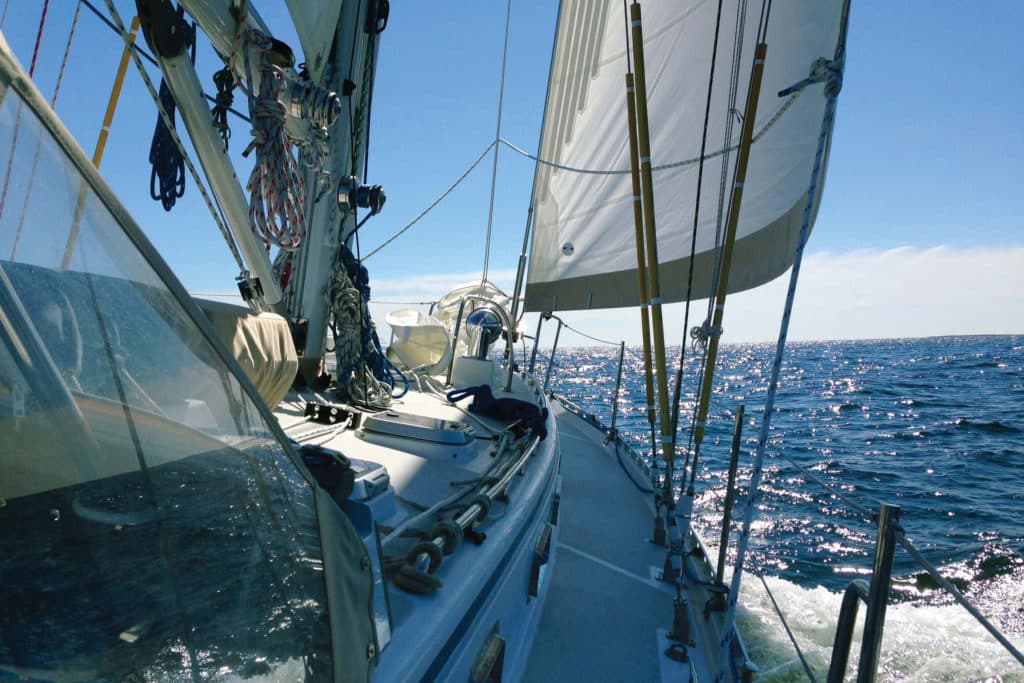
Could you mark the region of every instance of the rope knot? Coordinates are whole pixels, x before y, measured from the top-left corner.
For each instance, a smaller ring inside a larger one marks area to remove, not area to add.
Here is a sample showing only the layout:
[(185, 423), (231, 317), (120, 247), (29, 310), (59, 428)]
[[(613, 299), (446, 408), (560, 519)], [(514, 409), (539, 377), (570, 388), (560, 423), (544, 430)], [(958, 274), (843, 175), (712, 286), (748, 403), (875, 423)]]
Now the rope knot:
[(824, 94), (826, 98), (833, 98), (837, 96), (842, 86), (843, 58), (832, 60), (820, 58), (813, 63), (808, 77), (783, 90), (778, 93), (779, 97), (784, 97), (802, 90), (810, 85), (817, 83), (825, 83)]
[(720, 337), (723, 331), (723, 327), (713, 325), (706, 319), (702, 325), (693, 327), (690, 331), (690, 337), (694, 340), (694, 345), (703, 349), (707, 347), (708, 341), (712, 338), (716, 339)]

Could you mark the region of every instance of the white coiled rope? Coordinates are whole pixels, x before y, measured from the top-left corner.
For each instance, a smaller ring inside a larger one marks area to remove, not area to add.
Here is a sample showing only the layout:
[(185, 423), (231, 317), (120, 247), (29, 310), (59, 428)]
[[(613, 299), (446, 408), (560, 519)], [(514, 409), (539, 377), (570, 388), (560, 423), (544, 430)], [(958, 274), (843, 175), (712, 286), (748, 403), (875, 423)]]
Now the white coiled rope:
[(251, 228), (268, 246), (272, 244), (286, 250), (296, 250), (301, 244), (304, 233), (304, 218), (305, 190), (292, 149), (284, 128), (286, 108), (281, 99), (287, 83), (279, 68), (265, 63), (261, 69), (259, 94), (251, 103), (252, 129), (253, 139), (242, 155), (247, 156), (255, 150), (256, 162), (246, 187), (250, 194), (249, 216)]

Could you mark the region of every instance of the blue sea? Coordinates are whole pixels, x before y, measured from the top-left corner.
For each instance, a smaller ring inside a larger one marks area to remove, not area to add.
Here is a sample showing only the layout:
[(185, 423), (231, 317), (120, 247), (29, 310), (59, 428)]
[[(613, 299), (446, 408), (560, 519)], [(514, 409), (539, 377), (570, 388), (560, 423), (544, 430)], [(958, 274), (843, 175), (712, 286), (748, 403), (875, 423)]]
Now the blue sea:
[[(841, 593), (852, 579), (867, 576), (871, 566), (876, 529), (853, 507), (809, 478), (806, 469), (858, 504), (876, 512), (883, 502), (901, 507), (901, 525), (915, 546), (952, 581), (1020, 647), (1024, 646), (1024, 336), (975, 336), (861, 341), (795, 342), (787, 347), (773, 419), (749, 567), (755, 572), (744, 579), (744, 624), (751, 649), (769, 663), (761, 680), (803, 680), (805, 675), (767, 597), (766, 585), (779, 603), (817, 675), (825, 672)], [(889, 680), (1024, 680), (1024, 670), (901, 549), (896, 549), (893, 595), (883, 649), (882, 678)], [(738, 485), (746, 495), (775, 344), (725, 345), (720, 353), (707, 432), (701, 451), (695, 517), (705, 541), (717, 545), (735, 415), (740, 403), (746, 408)], [(557, 350), (550, 388), (609, 424), (619, 349), (615, 346)], [(649, 458), (651, 451), (640, 349), (626, 349), (617, 426), (634, 449)], [(679, 442), (686, 444), (693, 415), (700, 350), (687, 348), (683, 376)], [(678, 364), (678, 346), (668, 353)], [(735, 521), (743, 515), (738, 501)]]

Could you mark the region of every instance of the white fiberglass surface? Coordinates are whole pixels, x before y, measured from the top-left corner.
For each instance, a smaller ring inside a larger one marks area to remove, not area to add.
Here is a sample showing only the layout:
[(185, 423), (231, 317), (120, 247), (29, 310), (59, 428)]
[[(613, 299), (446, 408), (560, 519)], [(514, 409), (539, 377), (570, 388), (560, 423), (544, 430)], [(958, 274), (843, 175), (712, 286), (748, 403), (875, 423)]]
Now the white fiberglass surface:
[(0, 149), (11, 162), (0, 210), (0, 680), (174, 680), (323, 678), (332, 672), (322, 557), (312, 488), (250, 398), (180, 302), (139, 250), (49, 131), (13, 88), (7, 88), (0, 103)]

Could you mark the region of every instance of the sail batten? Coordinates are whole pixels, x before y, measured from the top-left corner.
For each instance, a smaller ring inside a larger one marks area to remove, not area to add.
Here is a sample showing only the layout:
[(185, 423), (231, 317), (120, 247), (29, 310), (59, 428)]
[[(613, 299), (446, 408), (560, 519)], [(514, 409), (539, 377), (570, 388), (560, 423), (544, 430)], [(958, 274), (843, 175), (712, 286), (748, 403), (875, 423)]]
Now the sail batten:
[[(535, 223), (526, 290), (526, 310), (539, 311), (636, 306), (638, 301), (630, 174), (610, 172), (629, 169), (628, 128), (621, 81), (627, 69), (621, 3), (614, 0), (565, 0), (558, 29), (535, 183)], [(817, 84), (796, 98), (781, 99), (775, 93), (807, 77), (816, 59), (832, 56), (838, 32), (840, 5), (806, 0), (774, 7), (768, 33), (771, 50), (765, 69), (765, 101), (754, 127), (756, 132), (737, 239), (735, 266), (730, 293), (756, 287), (784, 273), (790, 264), (825, 100)], [(713, 37), (707, 26), (714, 18), (715, 2), (665, 2), (652, 0), (644, 5), (648, 85), (662, 301), (684, 300), (689, 266), (697, 172)], [(719, 183), (705, 183), (698, 215), (693, 300), (710, 294), (720, 191)], [(722, 141), (727, 126), (729, 74), (734, 66), (721, 58), (717, 64), (708, 139)], [(724, 169), (730, 178), (734, 157), (715, 150), (705, 156), (704, 177), (717, 179)], [(745, 100), (754, 36), (749, 30), (742, 45), (738, 103)], [(719, 50), (732, 53), (735, 27), (728, 21)], [(746, 25), (756, 25), (756, 3), (750, 3)], [(726, 2), (725, 16), (736, 16), (736, 3)]]

